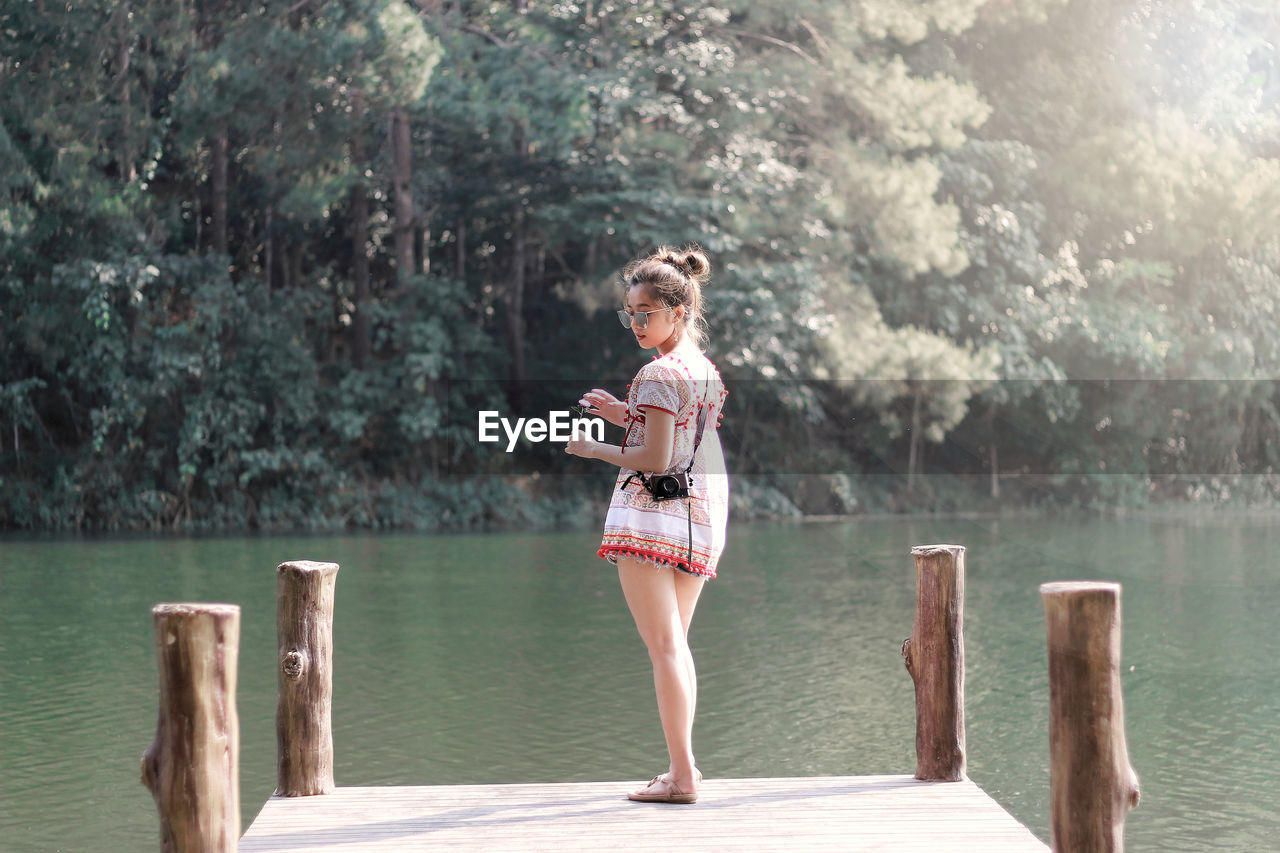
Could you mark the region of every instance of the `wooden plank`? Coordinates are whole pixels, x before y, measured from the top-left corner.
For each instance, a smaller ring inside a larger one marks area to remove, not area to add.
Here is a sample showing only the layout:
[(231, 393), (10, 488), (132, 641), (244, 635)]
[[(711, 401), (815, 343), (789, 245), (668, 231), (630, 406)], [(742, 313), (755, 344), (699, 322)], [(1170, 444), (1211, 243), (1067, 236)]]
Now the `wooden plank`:
[(924, 783), (907, 776), (710, 779), (702, 784), (698, 803), (690, 806), (632, 803), (624, 795), (642, 783), (622, 782), (340, 788), (328, 795), (292, 798), (272, 797), (241, 840), (240, 853), (466, 850), (629, 850), (673, 847), (685, 851), (761, 849), (782, 850), (1004, 851), (1044, 851), (1049, 848), (972, 782)]

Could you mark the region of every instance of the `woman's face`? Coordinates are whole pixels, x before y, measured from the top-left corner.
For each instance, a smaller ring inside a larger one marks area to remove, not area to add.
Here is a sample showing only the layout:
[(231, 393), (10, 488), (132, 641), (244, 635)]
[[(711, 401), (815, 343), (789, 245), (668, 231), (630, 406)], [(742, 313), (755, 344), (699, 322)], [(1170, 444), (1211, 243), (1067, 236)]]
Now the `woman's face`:
[[(633, 314), (632, 325), (630, 330), (636, 337), (637, 343), (644, 349), (658, 347), (667, 342), (673, 335), (678, 324), (678, 319), (683, 316), (683, 306), (677, 306), (669, 310), (654, 310), (664, 308), (661, 302), (651, 296), (647, 287), (643, 285), (634, 285), (627, 290), (627, 307)], [(639, 324), (642, 320), (638, 313), (649, 311), (647, 327), (640, 329)]]

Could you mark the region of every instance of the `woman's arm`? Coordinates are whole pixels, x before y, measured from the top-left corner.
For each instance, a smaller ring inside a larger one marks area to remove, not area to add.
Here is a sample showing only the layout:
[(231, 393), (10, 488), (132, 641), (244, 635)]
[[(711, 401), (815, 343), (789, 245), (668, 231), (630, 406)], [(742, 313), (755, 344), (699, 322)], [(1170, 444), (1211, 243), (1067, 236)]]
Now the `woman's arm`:
[(624, 447), (581, 438), (570, 439), (565, 452), (587, 458), (596, 458), (624, 468), (640, 471), (644, 473), (665, 472), (670, 463), (674, 447), (674, 414), (651, 406), (645, 406), (645, 441), (643, 445), (623, 448)]

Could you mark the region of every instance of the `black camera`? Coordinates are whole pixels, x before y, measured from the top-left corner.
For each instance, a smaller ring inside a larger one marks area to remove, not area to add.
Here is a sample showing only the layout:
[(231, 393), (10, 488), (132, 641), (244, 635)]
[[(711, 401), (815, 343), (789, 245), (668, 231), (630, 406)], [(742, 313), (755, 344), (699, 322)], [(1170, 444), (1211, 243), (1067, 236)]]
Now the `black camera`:
[(660, 501), (688, 497), (689, 478), (686, 472), (672, 474), (659, 474), (651, 476), (644, 484), (655, 501)]

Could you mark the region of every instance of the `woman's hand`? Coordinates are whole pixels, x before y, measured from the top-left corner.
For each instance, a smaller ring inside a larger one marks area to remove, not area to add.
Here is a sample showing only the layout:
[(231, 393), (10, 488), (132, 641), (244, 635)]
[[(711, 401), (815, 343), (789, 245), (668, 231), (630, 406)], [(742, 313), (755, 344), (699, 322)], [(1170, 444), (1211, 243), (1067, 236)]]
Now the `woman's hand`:
[(594, 458), (594, 452), (597, 444), (594, 440), (578, 437), (578, 431), (574, 430), (574, 437), (570, 439), (565, 448), (566, 453), (586, 458)]
[(616, 397), (606, 390), (597, 388), (583, 395), (580, 404), (589, 407), (587, 413), (600, 416), (607, 422), (620, 427), (625, 426), (628, 408), (625, 401), (620, 401)]

